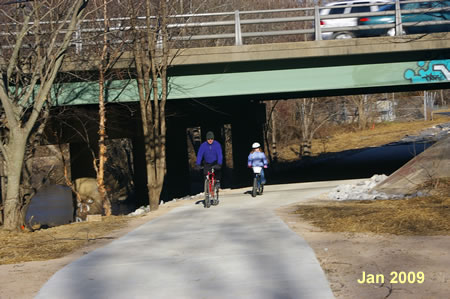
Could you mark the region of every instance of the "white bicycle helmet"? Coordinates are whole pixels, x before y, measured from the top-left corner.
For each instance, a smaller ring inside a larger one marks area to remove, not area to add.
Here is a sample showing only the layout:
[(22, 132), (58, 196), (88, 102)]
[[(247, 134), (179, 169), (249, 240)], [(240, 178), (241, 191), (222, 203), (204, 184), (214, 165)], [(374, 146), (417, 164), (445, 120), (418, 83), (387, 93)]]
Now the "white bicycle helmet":
[(259, 148), (261, 147), (259, 143), (257, 142), (256, 142), (252, 144), (252, 148), (254, 149)]

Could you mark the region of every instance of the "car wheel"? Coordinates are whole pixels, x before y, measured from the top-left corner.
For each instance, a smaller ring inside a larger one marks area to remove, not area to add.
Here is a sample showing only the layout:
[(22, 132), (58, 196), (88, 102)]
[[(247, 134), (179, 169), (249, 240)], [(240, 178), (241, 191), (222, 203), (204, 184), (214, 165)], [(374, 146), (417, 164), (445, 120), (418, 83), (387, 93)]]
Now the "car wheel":
[(336, 33), (333, 35), (333, 39), (349, 39), (354, 38), (354, 35), (352, 33), (348, 32), (338, 32), (340, 33)]
[[(396, 34), (396, 32), (395, 28), (390, 28), (386, 33), (387, 36), (395, 36)], [(406, 32), (403, 28), (402, 31), (402, 35), (406, 35)]]

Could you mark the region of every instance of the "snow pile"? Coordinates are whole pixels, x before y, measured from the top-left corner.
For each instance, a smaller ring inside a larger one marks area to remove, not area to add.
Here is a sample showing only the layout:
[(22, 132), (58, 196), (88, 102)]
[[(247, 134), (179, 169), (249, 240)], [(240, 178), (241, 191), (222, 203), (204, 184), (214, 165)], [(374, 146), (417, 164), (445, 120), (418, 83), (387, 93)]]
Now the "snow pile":
[(128, 216), (135, 216), (144, 214), (150, 212), (150, 208), (148, 204), (147, 206), (142, 206), (137, 209), (133, 212), (128, 214)]
[(442, 123), (444, 124), (439, 124), (432, 127), (424, 130), (419, 133), (419, 135), (413, 136), (406, 135), (406, 136), (399, 141), (394, 143), (402, 143), (421, 142), (434, 141), (438, 141), (442, 139), (448, 135), (450, 135), (450, 123)]
[[(142, 206), (137, 209), (133, 212), (129, 213), (128, 216), (135, 216), (145, 214), (150, 212), (150, 208), (148, 204), (147, 206)], [(187, 200), (194, 199), (198, 197), (204, 193), (201, 193), (201, 194), (190, 196), (186, 196), (181, 198), (175, 199), (177, 198), (170, 200), (172, 201), (165, 202), (161, 201), (160, 204), (161, 205), (167, 204), (167, 203), (171, 202), (175, 202), (181, 200)]]
[(182, 200), (189, 200), (197, 198), (200, 196), (203, 196), (203, 193), (201, 193), (199, 194), (190, 196), (190, 195), (185, 196), (181, 198), (175, 198), (170, 201), (165, 202), (161, 200), (160, 205), (162, 205), (172, 202), (174, 202)]
[(384, 180), (389, 176), (384, 175), (376, 175), (372, 176), (369, 180), (359, 182), (356, 184), (350, 184), (340, 185), (335, 188), (328, 194), (328, 198), (334, 200), (342, 201), (343, 200), (366, 200), (385, 199), (402, 198), (406, 196), (402, 195), (389, 195), (381, 192), (369, 191)]

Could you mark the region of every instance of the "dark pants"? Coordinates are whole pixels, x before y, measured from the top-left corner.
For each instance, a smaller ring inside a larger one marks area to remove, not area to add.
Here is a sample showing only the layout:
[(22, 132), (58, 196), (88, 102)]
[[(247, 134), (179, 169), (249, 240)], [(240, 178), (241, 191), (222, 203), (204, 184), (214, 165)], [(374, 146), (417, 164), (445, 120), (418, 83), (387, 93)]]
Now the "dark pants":
[(208, 163), (204, 163), (203, 166), (203, 172), (204, 176), (206, 176), (208, 172), (214, 167), (214, 169), (215, 177), (216, 180), (220, 180), (221, 178), (221, 169), (218, 169), (217, 166), (218, 164), (216, 163), (211, 163), (213, 164)]
[(263, 185), (266, 184), (266, 181), (264, 173), (264, 169), (261, 169), (261, 173), (260, 174), (261, 178), (261, 182)]

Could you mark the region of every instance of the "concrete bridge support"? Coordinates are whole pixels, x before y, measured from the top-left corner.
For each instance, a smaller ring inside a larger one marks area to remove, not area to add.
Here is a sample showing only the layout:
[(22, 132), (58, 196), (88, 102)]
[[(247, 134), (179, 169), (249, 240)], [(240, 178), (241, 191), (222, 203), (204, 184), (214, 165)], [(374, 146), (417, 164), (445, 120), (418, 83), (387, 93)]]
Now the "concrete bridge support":
[(251, 172), (247, 167), (247, 162), (248, 156), (251, 150), (251, 146), (254, 142), (258, 142), (262, 145), (264, 144), (263, 135), (263, 126), (265, 122), (265, 104), (260, 104), (256, 103), (249, 106), (246, 113), (232, 122), (232, 138), (233, 160), (233, 187), (239, 187), (251, 184)]
[(251, 173), (247, 168), (247, 158), (251, 148), (251, 144), (256, 141), (263, 144), (263, 126), (265, 122), (265, 104), (246, 100), (230, 101), (217, 107), (216, 112), (212, 109), (206, 110), (202, 107), (197, 106), (189, 112), (189, 117), (168, 120), (167, 145), (167, 175), (165, 197), (169, 199), (174, 196), (181, 196), (187, 194), (197, 194), (203, 191), (203, 177), (201, 172), (193, 169), (193, 161), (188, 160), (196, 157), (198, 147), (193, 145), (195, 153), (188, 153), (188, 138), (186, 132), (188, 128), (199, 128), (201, 137), (200, 143), (205, 141), (205, 136), (208, 131), (214, 132), (215, 138), (222, 146), (224, 158), (222, 171), (221, 188), (231, 188), (249, 184), (251, 177)]
[[(168, 111), (166, 144), (167, 174), (162, 196), (165, 201), (191, 194), (197, 194), (203, 191), (203, 177), (200, 172), (193, 170), (191, 161), (196, 154), (188, 152), (188, 145), (187, 128), (200, 128), (201, 136), (200, 143), (205, 141), (206, 132), (213, 131), (216, 139), (222, 146), (224, 157), (221, 184), (223, 188), (239, 187), (250, 183), (251, 173), (246, 166), (249, 153), (253, 142), (263, 143), (263, 127), (265, 120), (265, 104), (244, 99), (231, 99), (227, 101), (212, 101), (204, 105), (196, 105), (188, 100), (168, 105)], [(108, 139), (127, 138), (131, 141), (134, 185), (136, 192), (134, 199), (136, 205), (148, 205), (148, 196), (146, 176), (146, 167), (144, 150), (145, 146), (142, 135), (140, 118), (137, 107), (131, 105), (127, 109), (110, 105), (109, 109), (110, 113), (108, 117)], [(75, 107), (70, 113), (75, 114), (79, 117), (88, 117), (89, 125), (87, 129), (91, 145), (87, 145), (81, 138), (73, 138), (72, 128), (64, 128), (63, 142), (70, 143), (71, 171), (72, 179), (96, 176), (93, 166), (92, 151), (96, 152), (98, 138), (97, 134), (98, 128), (95, 122), (97, 110), (96, 106)], [(81, 122), (77, 117), (73, 123)], [(130, 116), (127, 112), (134, 111)]]
[(168, 124), (167, 132), (166, 153), (166, 157), (167, 173), (163, 190), (163, 200), (165, 199), (178, 198), (189, 194), (190, 187), (189, 174), (189, 166), (187, 146), (187, 142), (186, 127), (178, 124)]

